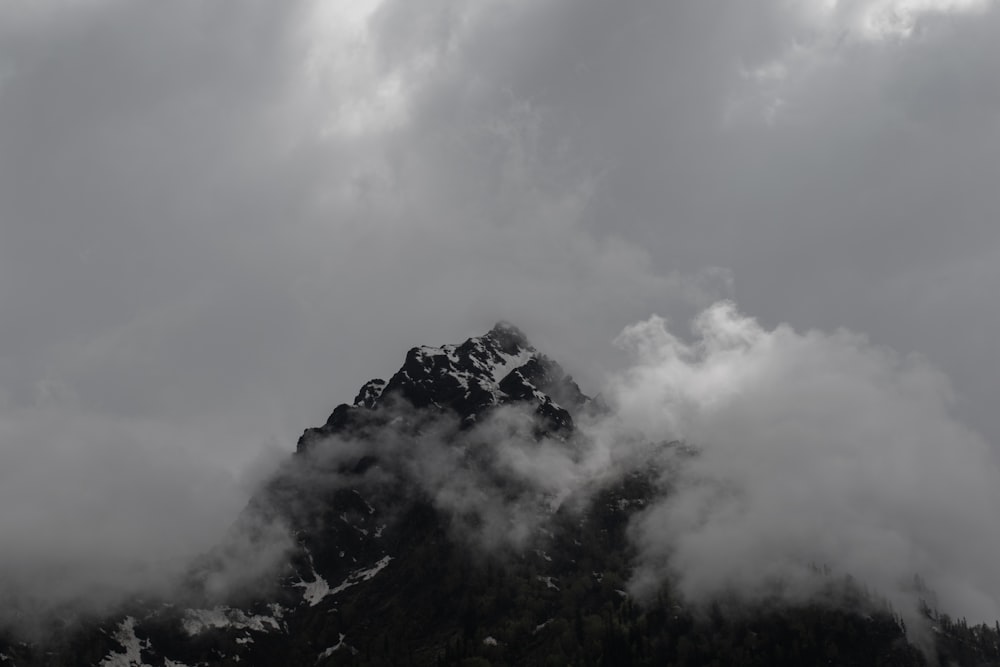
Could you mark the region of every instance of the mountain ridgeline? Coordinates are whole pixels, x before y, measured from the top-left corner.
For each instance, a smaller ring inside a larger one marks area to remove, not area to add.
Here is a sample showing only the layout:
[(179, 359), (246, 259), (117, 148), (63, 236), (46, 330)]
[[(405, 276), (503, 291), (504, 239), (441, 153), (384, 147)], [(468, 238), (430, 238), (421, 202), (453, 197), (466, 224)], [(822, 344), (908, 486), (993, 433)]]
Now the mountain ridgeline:
[(858, 582), (829, 574), (823, 594), (791, 603), (780, 595), (751, 603), (738, 599), (684, 600), (666, 579), (652, 588), (632, 586), (636, 554), (628, 533), (631, 520), (656, 499), (670, 494), (670, 463), (698, 453), (674, 441), (631, 447), (625, 460), (594, 468), (580, 464), (591, 443), (585, 427), (616, 418), (600, 399), (588, 397), (555, 361), (537, 351), (517, 328), (501, 322), (486, 334), (453, 346), (412, 348), (395, 376), (366, 382), (352, 403), (337, 406), (323, 426), (306, 430), (290, 458), (268, 479), (218, 546), (195, 561), (169, 596), (140, 596), (99, 614), (79, 614), (53, 621), (43, 636), (0, 636), (0, 665), (76, 665), (181, 667), (199, 665), (624, 665), (1000, 665), (1000, 627), (973, 626), (923, 605), (919, 628), (907, 628), (902, 616)]

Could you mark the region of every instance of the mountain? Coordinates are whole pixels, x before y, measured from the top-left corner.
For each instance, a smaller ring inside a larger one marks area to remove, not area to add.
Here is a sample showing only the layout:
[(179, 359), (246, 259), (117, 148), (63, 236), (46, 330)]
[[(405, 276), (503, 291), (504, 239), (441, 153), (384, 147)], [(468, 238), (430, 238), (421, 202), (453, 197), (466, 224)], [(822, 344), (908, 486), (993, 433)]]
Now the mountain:
[(630, 519), (670, 487), (664, 461), (697, 454), (678, 443), (644, 443), (626, 463), (588, 468), (582, 464), (592, 444), (583, 426), (615, 418), (606, 404), (585, 394), (560, 365), (534, 348), (518, 328), (502, 322), (485, 334), (456, 345), (411, 348), (397, 374), (365, 383), (352, 403), (338, 405), (324, 425), (304, 431), (295, 451), (258, 492), (217, 547), (194, 562), (170, 596), (131, 600), (112, 612), (58, 621), (44, 640), (0, 639), (0, 665), (77, 665), (178, 667), (201, 665), (855, 665), (1000, 664), (1000, 629), (969, 625), (926, 607), (927, 635), (910, 630), (892, 609), (849, 579), (829, 578), (826, 594), (810, 603), (787, 604), (779, 598), (750, 606), (731, 599), (695, 606), (680, 598), (665, 581), (656, 590), (636, 591), (628, 586), (637, 556), (628, 535)]

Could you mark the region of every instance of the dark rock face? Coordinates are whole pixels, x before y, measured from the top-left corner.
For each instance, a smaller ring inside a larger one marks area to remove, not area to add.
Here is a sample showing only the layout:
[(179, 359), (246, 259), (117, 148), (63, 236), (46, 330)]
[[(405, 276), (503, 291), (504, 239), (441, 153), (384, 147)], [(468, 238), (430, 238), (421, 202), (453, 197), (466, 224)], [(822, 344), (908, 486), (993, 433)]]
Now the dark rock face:
[(462, 344), (437, 347), (416, 347), (409, 350), (399, 371), (387, 382), (375, 378), (362, 387), (352, 405), (344, 404), (337, 406), (324, 426), (306, 431), (298, 444), (298, 453), (308, 448), (310, 443), (370, 423), (372, 416), (364, 412), (376, 412), (403, 403), (414, 408), (454, 413), (465, 427), (471, 425), (492, 408), (519, 402), (534, 404), (538, 415), (544, 418), (543, 431), (568, 432), (573, 429), (573, 415), (591, 401), (556, 362), (536, 350), (520, 330), (502, 321), (483, 336), (469, 339)]
[(354, 406), (359, 407), (364, 407), (372, 410), (385, 389), (385, 381), (380, 379), (372, 379), (363, 386), (354, 400)]

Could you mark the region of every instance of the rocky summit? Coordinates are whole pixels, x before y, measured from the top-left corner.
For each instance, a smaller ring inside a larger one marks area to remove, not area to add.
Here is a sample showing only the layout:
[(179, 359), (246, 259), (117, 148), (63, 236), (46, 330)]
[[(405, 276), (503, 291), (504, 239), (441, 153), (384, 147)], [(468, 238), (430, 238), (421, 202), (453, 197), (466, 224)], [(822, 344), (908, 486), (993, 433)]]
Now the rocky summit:
[(640, 588), (634, 585), (635, 555), (629, 536), (630, 521), (654, 500), (670, 494), (669, 460), (698, 454), (677, 443), (649, 443), (635, 460), (611, 469), (579, 469), (571, 484), (561, 479), (556, 461), (572, 465), (591, 444), (585, 425), (612, 418), (608, 407), (584, 394), (560, 365), (534, 348), (518, 328), (501, 322), (485, 334), (456, 345), (412, 348), (392, 378), (367, 381), (351, 403), (338, 404), (324, 425), (304, 431), (295, 451), (259, 490), (218, 546), (192, 563), (170, 592), (133, 598), (101, 614), (64, 614), (41, 633), (0, 635), (0, 665), (77, 665), (178, 667), (200, 665), (466, 665), (867, 665), (1000, 664), (1000, 632), (985, 626), (971, 626), (926, 606), (923, 612), (930, 635), (919, 635), (894, 611), (852, 580), (831, 577), (823, 595), (812, 601), (743, 603), (734, 599), (693, 602), (679, 597), (668, 580)]
[(387, 381), (373, 378), (362, 387), (352, 405), (342, 404), (335, 408), (326, 424), (320, 428), (307, 430), (297, 445), (300, 454), (312, 443), (345, 431), (369, 419), (367, 412), (404, 402), (414, 408), (449, 412), (458, 416), (466, 427), (475, 422), (480, 415), (496, 406), (519, 402), (533, 405), (545, 431), (572, 431), (574, 414), (591, 401), (557, 363), (535, 349), (520, 330), (502, 321), (483, 336), (472, 338), (459, 345), (447, 345), (440, 347), (415, 347), (408, 352), (402, 367)]

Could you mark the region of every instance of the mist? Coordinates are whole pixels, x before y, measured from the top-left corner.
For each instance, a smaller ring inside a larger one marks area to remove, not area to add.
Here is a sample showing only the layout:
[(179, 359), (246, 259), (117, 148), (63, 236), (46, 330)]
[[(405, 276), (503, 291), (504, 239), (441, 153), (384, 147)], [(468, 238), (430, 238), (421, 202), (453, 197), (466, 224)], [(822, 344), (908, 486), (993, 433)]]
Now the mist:
[[(408, 484), (407, 497), (425, 498), (449, 519), (454, 537), (490, 552), (527, 549), (556, 511), (585, 512), (595, 493), (631, 473), (659, 473), (659, 494), (631, 520), (628, 535), (637, 555), (629, 589), (640, 601), (668, 586), (692, 606), (733, 599), (748, 605), (777, 599), (792, 604), (824, 599), (832, 581), (850, 578), (917, 625), (924, 602), (979, 623), (1000, 618), (1000, 543), (989, 526), (1000, 501), (1000, 463), (993, 447), (954, 415), (955, 396), (947, 377), (922, 357), (901, 355), (848, 330), (798, 332), (787, 324), (768, 329), (727, 301), (714, 304), (695, 317), (688, 337), (675, 335), (658, 316), (627, 326), (614, 342), (631, 356), (632, 364), (605, 379), (602, 396), (612, 411), (579, 416), (576, 434), (538, 438), (529, 406), (500, 407), (467, 432), (446, 416), (427, 418), (398, 405), (359, 441), (335, 437), (319, 443), (306, 464), (300, 486)], [(341, 469), (367, 453), (380, 460), (367, 481), (326, 475), (322, 470)]]
[(0, 420), (5, 465), (0, 470), (0, 531), (3, 546), (0, 558), (0, 585), (5, 601), (0, 623), (33, 626), (51, 617), (106, 610), (134, 595), (166, 595), (190, 568), (193, 559), (220, 543), (262, 478), (272, 474), (278, 459), (286, 457), (285, 451), (264, 445), (252, 467), (235, 472), (208, 447), (213, 438), (239, 438), (243, 434), (228, 425), (203, 423), (181, 430), (171, 424), (148, 420), (123, 421), (96, 418), (93, 414), (65, 407), (17, 411), (10, 419)]
[[(694, 319), (688, 337), (677, 336), (658, 315), (626, 327), (614, 342), (631, 360), (600, 385), (611, 410), (578, 415), (576, 433), (539, 435), (531, 406), (500, 406), (466, 430), (449, 414), (427, 414), (399, 402), (382, 406), (360, 432), (323, 438), (295, 457), (275, 448), (239, 483), (182, 442), (173, 450), (135, 450), (139, 434), (69, 415), (78, 436), (70, 443), (46, 435), (64, 428), (35, 415), (34, 441), (22, 434), (31, 461), (43, 447), (48, 463), (43, 467), (23, 466), (1, 486), (4, 499), (35, 500), (5, 514), (4, 533), (10, 540), (0, 574), (20, 613), (43, 615), (59, 609), (100, 610), (137, 594), (171, 597), (170, 587), (200, 567), (209, 599), (226, 599), (258, 585), (296, 549), (286, 518), (248, 509), (233, 523), (248, 498), (276, 475), (291, 494), (293, 515), (337, 488), (359, 489), (393, 521), (409, 501), (428, 501), (447, 518), (453, 537), (485, 553), (515, 553), (536, 544), (541, 531), (557, 512), (584, 513), (595, 493), (631, 473), (658, 473), (660, 492), (631, 521), (628, 533), (636, 558), (629, 589), (640, 601), (667, 585), (692, 605), (733, 598), (748, 604), (777, 598), (793, 604), (820, 598), (832, 575), (851, 577), (914, 620), (922, 599), (930, 599), (944, 611), (982, 622), (1000, 618), (1000, 542), (988, 528), (1000, 498), (1000, 461), (985, 439), (953, 416), (955, 396), (947, 377), (919, 356), (902, 356), (848, 330), (798, 332), (786, 324), (769, 330), (725, 300), (709, 307)], [(141, 438), (197, 438), (195, 434), (159, 433), (146, 423)], [(379, 461), (360, 476), (345, 473), (364, 455)], [(186, 503), (177, 492), (178, 480), (189, 484)], [(56, 494), (41, 480), (64, 479)], [(79, 458), (82, 452), (102, 451), (100, 458)]]
[[(522, 550), (536, 541), (540, 530), (573, 494), (580, 494), (615, 475), (615, 471), (603, 469), (609, 454), (604, 444), (579, 433), (559, 437), (538, 435), (538, 419), (533, 406), (525, 404), (500, 406), (481, 416), (472, 428), (462, 428), (459, 419), (449, 413), (415, 410), (400, 400), (382, 406), (358, 434), (335, 435), (315, 442), (277, 473), (293, 491), (299, 512), (328, 497), (316, 492), (350, 488), (364, 494), (391, 524), (414, 502), (427, 502), (447, 519), (452, 536), (463, 544), (488, 553)], [(375, 462), (361, 474), (348, 473), (363, 456)]]
[[(682, 439), (701, 453), (683, 466), (673, 495), (637, 521), (632, 535), (643, 556), (634, 586), (676, 575), (692, 599), (732, 587), (753, 598), (755, 570), (786, 579), (807, 595), (809, 561), (851, 571), (905, 605), (905, 582), (918, 572), (957, 614), (995, 618), (994, 538), (981, 527), (998, 500), (990, 490), (1000, 432), (997, 309), (989, 307), (1000, 278), (996, 135), (999, 10), (976, 0), (670, 3), (546, 0), (532, 3), (374, 0), (352, 3), (177, 0), (148, 7), (121, 0), (39, 0), (0, 8), (0, 580), (48, 606), (83, 597), (116, 600), (137, 587), (163, 587), (187, 558), (210, 548), (308, 427), (319, 423), (367, 379), (392, 373), (408, 347), (480, 335), (499, 318), (516, 323), (592, 392), (614, 401), (621, 422), (581, 423), (590, 440), (581, 459), (552, 441), (536, 452), (516, 438), (495, 457), (544, 499), (583, 494), (588, 476), (642, 457), (618, 441)], [(424, 487), (446, 508), (479, 491), (497, 526), (533, 522), (476, 487), (454, 488), (431, 467)], [(757, 320), (717, 306), (688, 340), (686, 321), (720, 299), (734, 299)], [(728, 564), (711, 547), (729, 531), (745, 558)], [(619, 349), (609, 344), (625, 324), (667, 315), (673, 334), (656, 319), (628, 328)], [(459, 463), (432, 449), (443, 471)]]
[(636, 592), (669, 578), (689, 600), (698, 601), (732, 595), (754, 602), (778, 594), (797, 602), (818, 594), (824, 583), (819, 567), (856, 578), (904, 612), (914, 614), (923, 591), (914, 590), (916, 575), (936, 594), (941, 609), (989, 623), (1000, 616), (1000, 541), (990, 526), (1000, 501), (1000, 471), (995, 448), (953, 416), (954, 395), (946, 376), (917, 356), (903, 357), (847, 330), (797, 332), (786, 324), (768, 330), (727, 301), (709, 308), (695, 320), (690, 342), (670, 332), (663, 318), (656, 317), (627, 327), (617, 341), (634, 355), (636, 364), (610, 381), (611, 395), (623, 421), (654, 439), (679, 439), (696, 451), (669, 480), (670, 492), (635, 520), (631, 533), (641, 553), (632, 585)]

